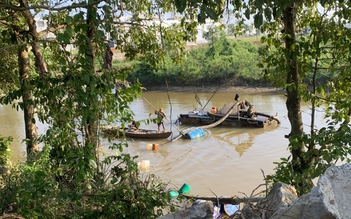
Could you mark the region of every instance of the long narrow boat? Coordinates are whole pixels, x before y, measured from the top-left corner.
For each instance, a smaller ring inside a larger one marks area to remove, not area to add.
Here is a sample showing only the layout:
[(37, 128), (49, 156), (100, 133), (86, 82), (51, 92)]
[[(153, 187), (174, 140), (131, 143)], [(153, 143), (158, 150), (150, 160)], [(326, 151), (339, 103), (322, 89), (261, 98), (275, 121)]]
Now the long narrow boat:
[(250, 112), (250, 107), (249, 110), (245, 108), (245, 103), (248, 103), (247, 105), (253, 107), (250, 103), (243, 101), (238, 101), (234, 104), (226, 104), (219, 110), (214, 112), (202, 111), (192, 111), (186, 114), (180, 114), (178, 119), (181, 124), (194, 125), (199, 126), (208, 125), (216, 122), (223, 118), (231, 109), (231, 112), (224, 121), (219, 124), (225, 126), (244, 127), (252, 127), (263, 128), (267, 126), (280, 124), (280, 122), (276, 116), (272, 116), (264, 113), (254, 111)]
[(122, 137), (124, 136), (130, 138), (152, 139), (162, 139), (167, 138), (173, 133), (171, 132), (158, 132), (157, 130), (137, 129), (133, 131), (128, 131), (128, 129), (123, 129), (116, 127), (108, 127), (110, 128), (105, 128), (102, 130), (106, 135), (114, 137)]
[[(241, 115), (232, 115), (222, 122), (221, 125), (227, 126), (244, 127), (252, 127), (263, 128), (267, 126), (280, 124), (280, 121), (275, 117), (277, 116), (270, 116), (270, 115), (259, 112), (255, 112), (251, 117), (248, 117), (246, 112), (243, 112), (239, 114)], [(208, 113), (214, 120), (218, 120), (223, 117), (223, 114), (217, 113), (213, 114), (209, 112)]]
[(171, 140), (172, 142), (177, 140), (182, 137), (189, 138), (187, 139), (192, 139), (205, 136), (206, 134), (206, 132), (202, 129), (206, 129), (215, 127), (221, 124), (224, 120), (228, 118), (228, 117), (232, 112), (235, 106), (235, 105), (236, 104), (232, 105), (224, 116), (218, 120), (210, 124), (205, 125), (201, 126), (187, 128), (179, 133), (181, 134)]

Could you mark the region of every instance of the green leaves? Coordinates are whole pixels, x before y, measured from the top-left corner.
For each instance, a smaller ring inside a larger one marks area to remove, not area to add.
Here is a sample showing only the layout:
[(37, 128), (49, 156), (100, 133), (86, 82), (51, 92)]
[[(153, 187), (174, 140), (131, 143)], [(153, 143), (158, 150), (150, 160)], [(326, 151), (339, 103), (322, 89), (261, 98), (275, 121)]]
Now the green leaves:
[(264, 0), (255, 0), (254, 3), (256, 8), (260, 9), (263, 8)]
[(246, 18), (246, 19), (250, 19), (250, 13), (251, 13), (249, 8), (247, 8), (244, 13), (244, 14)]
[(260, 13), (255, 14), (254, 17), (254, 24), (256, 28), (262, 27), (261, 26), (263, 23), (263, 17), (262, 13), (258, 12)]
[(219, 17), (218, 16), (216, 12), (213, 8), (208, 7), (204, 10), (206, 10), (206, 13), (209, 17), (210, 18), (213, 20), (215, 20)]
[(60, 42), (64, 43), (65, 44), (69, 44), (70, 42), (70, 35), (68, 33), (64, 32), (65, 33), (58, 33), (56, 39)]
[(264, 15), (267, 21), (271, 21), (272, 17), (272, 12), (270, 8), (265, 8), (264, 11)]
[(10, 157), (11, 151), (9, 147), (13, 139), (11, 136), (7, 137), (2, 137), (0, 134), (0, 175), (5, 174), (10, 166), (11, 166)]
[[(175, 4), (178, 12), (181, 13), (183, 13), (187, 5), (187, 0), (175, 0)], [(197, 1), (192, 2), (195, 4), (196, 2)]]
[(186, 11), (188, 13), (191, 11), (192, 14), (197, 14), (197, 21), (200, 23), (205, 23), (206, 19), (209, 18), (213, 20), (217, 21), (222, 14), (223, 12), (224, 2), (220, 0), (215, 1), (205, 0), (199, 0), (201, 1), (193, 0), (176, 0), (175, 3), (176, 9), (177, 7), (177, 12), (182, 13)]

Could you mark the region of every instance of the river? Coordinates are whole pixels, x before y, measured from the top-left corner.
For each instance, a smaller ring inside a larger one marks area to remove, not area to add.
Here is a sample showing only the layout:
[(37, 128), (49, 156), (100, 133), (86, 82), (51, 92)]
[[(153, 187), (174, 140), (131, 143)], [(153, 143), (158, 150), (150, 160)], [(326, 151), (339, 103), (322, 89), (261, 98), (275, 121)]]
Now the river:
[[(181, 187), (184, 182), (191, 186), (190, 194), (202, 196), (244, 196), (244, 194), (249, 196), (254, 189), (264, 182), (263, 174), (268, 175), (274, 172), (274, 162), (278, 162), (280, 158), (289, 156), (288, 140), (283, 136), (290, 133), (290, 125), (285, 104), (286, 98), (282, 92), (270, 93), (255, 93), (240, 94), (240, 99), (245, 99), (252, 103), (257, 111), (273, 115), (278, 114), (281, 124), (275, 127), (259, 128), (241, 128), (217, 127), (206, 130), (207, 136), (193, 140), (181, 139), (171, 143), (167, 140), (144, 140), (132, 139), (128, 140), (129, 146), (124, 151), (138, 156), (138, 161), (149, 160), (151, 165), (150, 169), (142, 171), (143, 177), (151, 173), (156, 175), (169, 184), (170, 188), (176, 189)], [(183, 125), (177, 126), (173, 124), (177, 119), (178, 114), (201, 108), (195, 98), (195, 92), (188, 92), (147, 91), (130, 105), (135, 114), (135, 120), (140, 120), (155, 116), (155, 108), (163, 108), (168, 118), (172, 123), (166, 121), (166, 128), (173, 132), (173, 137), (178, 135), (179, 131), (189, 127)], [(11, 146), (12, 154), (11, 160), (15, 162), (25, 160), (25, 146), (20, 140), (24, 138), (23, 117), (22, 112), (17, 111), (9, 106), (0, 106), (0, 132), (2, 136), (14, 136), (14, 141)], [(235, 94), (231, 91), (221, 91), (212, 96), (214, 92), (197, 92), (201, 104), (208, 110), (213, 106), (220, 108), (226, 103), (233, 103)], [(302, 111), (305, 131), (309, 132), (310, 109), (308, 104), (303, 104)], [(316, 119), (316, 127), (324, 126), (324, 110), (319, 108)], [(108, 155), (117, 152), (108, 150), (109, 141), (102, 139), (103, 151)], [(160, 145), (158, 150), (154, 151), (147, 150), (147, 144), (156, 143)], [(149, 125), (141, 124), (140, 128), (157, 129), (157, 125)], [(38, 123), (39, 133), (44, 133), (47, 126)], [(256, 192), (261, 191), (265, 187), (261, 187)]]

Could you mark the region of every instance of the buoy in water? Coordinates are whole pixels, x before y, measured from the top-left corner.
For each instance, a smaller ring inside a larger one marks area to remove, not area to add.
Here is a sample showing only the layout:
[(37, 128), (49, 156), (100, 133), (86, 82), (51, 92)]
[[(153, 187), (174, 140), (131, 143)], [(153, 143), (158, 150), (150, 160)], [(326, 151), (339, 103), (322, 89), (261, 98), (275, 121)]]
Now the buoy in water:
[(142, 169), (146, 170), (150, 168), (150, 161), (148, 160), (142, 160), (140, 167)]
[(153, 148), (153, 144), (147, 144), (147, 150), (152, 150)]
[(159, 144), (153, 144), (152, 146), (152, 150), (154, 150), (154, 151), (159, 149)]

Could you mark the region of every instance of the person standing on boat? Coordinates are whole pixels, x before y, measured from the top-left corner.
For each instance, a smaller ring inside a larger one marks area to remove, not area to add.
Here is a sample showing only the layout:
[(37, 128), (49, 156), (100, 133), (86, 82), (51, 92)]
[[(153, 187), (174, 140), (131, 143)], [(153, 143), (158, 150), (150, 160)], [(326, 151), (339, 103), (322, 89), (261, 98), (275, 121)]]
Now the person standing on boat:
[(163, 130), (164, 133), (166, 131), (164, 123), (164, 118), (165, 120), (166, 116), (163, 110), (163, 108), (159, 108), (161, 109), (157, 111), (156, 109), (155, 113), (157, 116), (158, 121), (157, 122), (158, 128), (158, 132), (160, 132), (160, 127), (162, 124)]
[(255, 110), (254, 109), (253, 104), (252, 104), (246, 100), (245, 101), (245, 105), (249, 108), (247, 110), (247, 114), (248, 118), (252, 118), (254, 115)]

